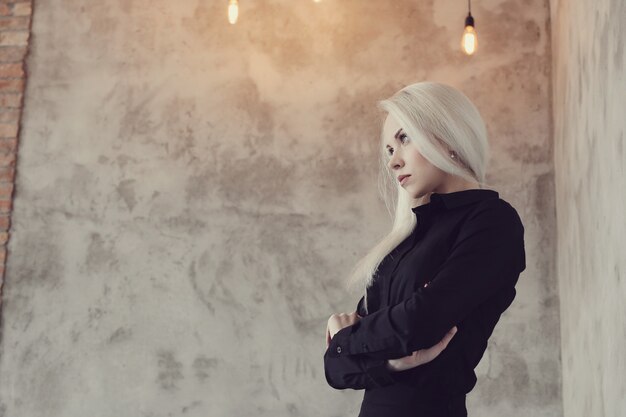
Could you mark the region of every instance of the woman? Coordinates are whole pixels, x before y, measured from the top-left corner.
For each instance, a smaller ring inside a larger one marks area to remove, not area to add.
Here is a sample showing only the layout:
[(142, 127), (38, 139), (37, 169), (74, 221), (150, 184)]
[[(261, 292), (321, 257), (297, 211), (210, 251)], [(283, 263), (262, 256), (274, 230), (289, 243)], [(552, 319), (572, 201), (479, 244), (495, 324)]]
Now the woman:
[[(485, 125), (477, 109), (465, 95), (448, 85), (431, 82), (422, 82), (405, 87), (390, 98), (379, 103), (380, 108), (388, 113), (382, 130), (381, 151), (383, 160), (382, 171), (397, 189), (393, 228), (355, 267), (348, 282), (349, 286), (365, 289), (354, 313), (333, 314), (328, 320), (324, 363), (327, 382), (336, 389), (365, 389), (359, 417), (410, 417), (467, 416), (466, 396), (476, 384), (476, 369), (500, 316), (512, 303), (519, 274), (525, 269), (524, 227), (515, 209), (494, 190), (486, 188), (485, 175), (489, 154)], [(384, 194), (385, 203), (395, 200)]]

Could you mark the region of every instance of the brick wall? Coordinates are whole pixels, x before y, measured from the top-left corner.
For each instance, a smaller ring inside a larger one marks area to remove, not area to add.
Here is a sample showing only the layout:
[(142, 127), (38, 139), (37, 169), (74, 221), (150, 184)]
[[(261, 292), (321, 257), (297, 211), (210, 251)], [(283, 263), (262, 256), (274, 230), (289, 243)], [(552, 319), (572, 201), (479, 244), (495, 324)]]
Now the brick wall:
[(25, 84), (25, 60), (28, 50), (32, 11), (32, 1), (12, 1), (0, 0), (0, 295), (4, 278), (10, 223), (18, 142)]

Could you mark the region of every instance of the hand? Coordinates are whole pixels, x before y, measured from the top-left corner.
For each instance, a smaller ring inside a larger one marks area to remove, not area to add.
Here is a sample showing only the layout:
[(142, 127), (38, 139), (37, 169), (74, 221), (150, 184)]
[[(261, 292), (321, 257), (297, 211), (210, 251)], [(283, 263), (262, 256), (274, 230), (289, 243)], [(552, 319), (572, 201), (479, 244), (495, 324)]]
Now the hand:
[(397, 359), (392, 359), (388, 360), (388, 368), (393, 371), (402, 371), (413, 368), (431, 361), (435, 359), (447, 346), (449, 342), (457, 331), (457, 327), (455, 325), (443, 338), (442, 340), (435, 345), (427, 349), (423, 349), (413, 352), (412, 355)]
[(326, 347), (328, 347), (333, 336), (340, 330), (346, 327), (355, 323), (362, 318), (356, 311), (352, 313), (346, 313), (332, 314), (327, 323), (326, 336)]

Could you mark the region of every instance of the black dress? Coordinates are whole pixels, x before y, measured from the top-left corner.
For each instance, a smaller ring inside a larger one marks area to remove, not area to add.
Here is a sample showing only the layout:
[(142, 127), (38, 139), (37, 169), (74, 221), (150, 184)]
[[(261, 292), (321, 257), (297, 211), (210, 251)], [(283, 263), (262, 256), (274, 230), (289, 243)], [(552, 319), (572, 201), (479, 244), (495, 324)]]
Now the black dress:
[[(474, 370), (482, 357), (490, 337), (501, 315), (511, 304), (516, 294), (515, 286), (521, 272), (525, 269), (524, 228), (517, 211), (493, 189), (470, 189), (451, 193), (432, 193), (429, 203), (411, 209), (417, 217), (417, 228), (384, 259), (379, 267), (372, 286), (367, 291), (367, 312), (361, 297), (357, 305), (357, 311), (362, 319), (336, 333), (324, 355), (325, 376), (329, 386), (338, 389), (365, 389), (359, 417), (445, 417), (467, 416), (464, 396), (473, 389), (477, 381)], [(431, 362), (405, 371), (392, 371), (386, 368), (387, 359), (402, 358), (417, 350), (433, 347), (456, 324), (457, 331), (445, 350)]]

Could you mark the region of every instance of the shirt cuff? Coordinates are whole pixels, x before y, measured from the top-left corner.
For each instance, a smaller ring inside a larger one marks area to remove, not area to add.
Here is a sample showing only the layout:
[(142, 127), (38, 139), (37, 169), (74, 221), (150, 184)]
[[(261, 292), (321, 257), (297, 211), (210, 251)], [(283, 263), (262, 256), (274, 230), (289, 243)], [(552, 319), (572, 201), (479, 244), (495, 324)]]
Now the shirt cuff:
[(360, 321), (352, 325), (343, 328), (336, 333), (331, 339), (329, 346), (329, 356), (334, 357), (338, 357), (347, 355), (364, 354), (372, 353), (381, 351), (392, 345), (393, 347), (394, 335), (381, 339), (359, 340), (354, 338), (353, 331), (360, 325)]
[(348, 326), (339, 330), (331, 339), (328, 350), (331, 357), (338, 357), (348, 355), (352, 353), (349, 340), (350, 335), (352, 326)]

